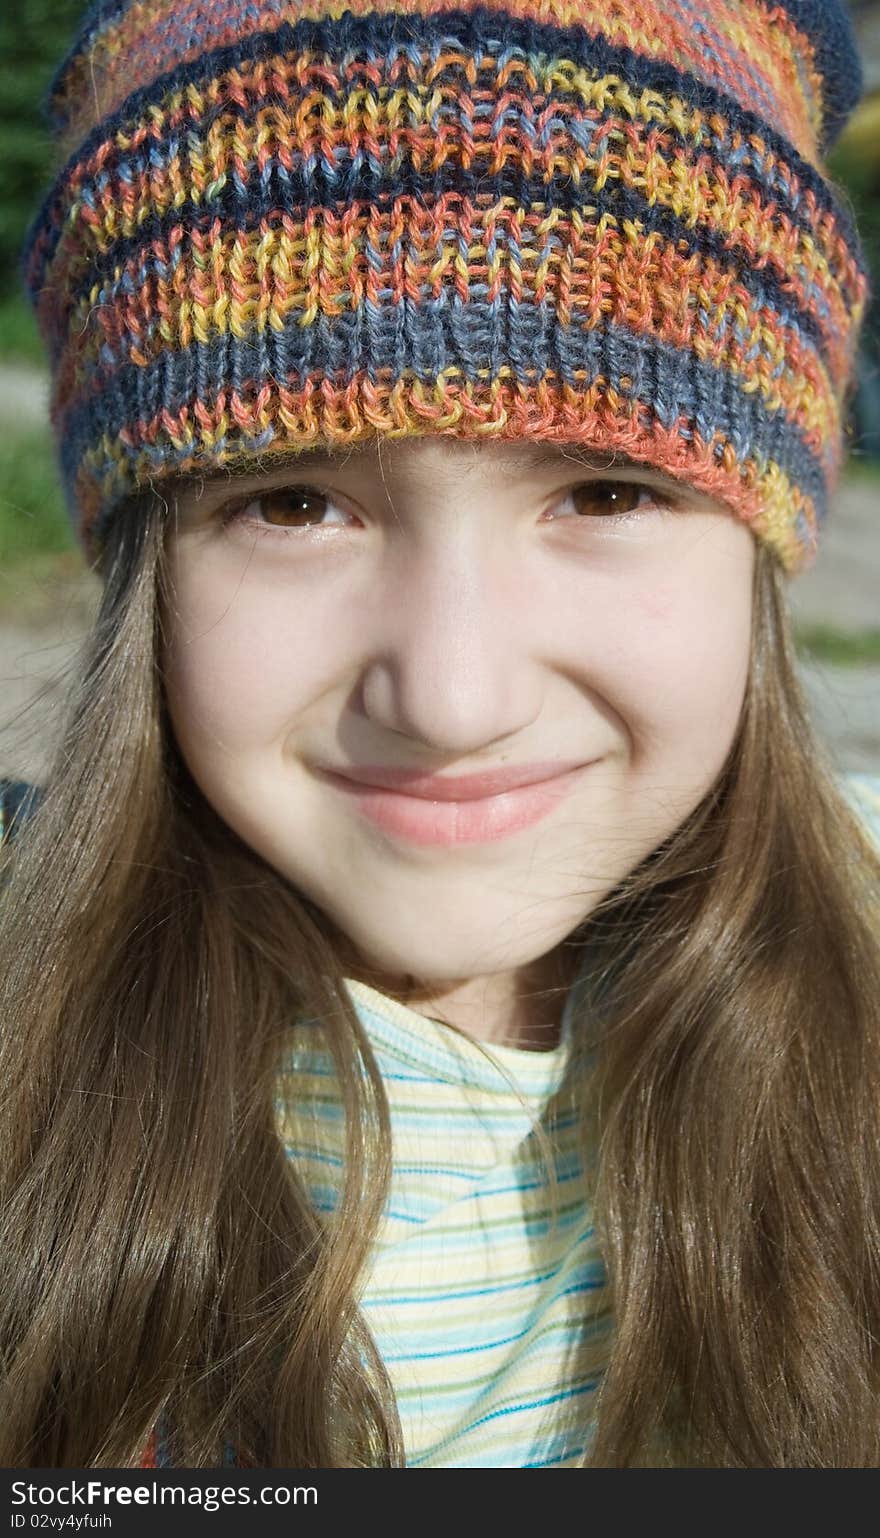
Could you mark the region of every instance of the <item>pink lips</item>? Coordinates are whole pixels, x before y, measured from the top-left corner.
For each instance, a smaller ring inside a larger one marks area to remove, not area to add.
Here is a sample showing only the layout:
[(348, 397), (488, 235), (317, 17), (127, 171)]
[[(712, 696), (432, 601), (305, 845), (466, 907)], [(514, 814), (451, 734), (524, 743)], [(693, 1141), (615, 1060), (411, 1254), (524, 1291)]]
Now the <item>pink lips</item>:
[(549, 813), (568, 794), (586, 764), (555, 761), (503, 768), (459, 777), (425, 775), (417, 771), (386, 769), (380, 766), (366, 766), (357, 770), (357, 778), (350, 772), (323, 770), (322, 775), (355, 800), (363, 814), (384, 831), (420, 845), (450, 845), (499, 839), (534, 824)]

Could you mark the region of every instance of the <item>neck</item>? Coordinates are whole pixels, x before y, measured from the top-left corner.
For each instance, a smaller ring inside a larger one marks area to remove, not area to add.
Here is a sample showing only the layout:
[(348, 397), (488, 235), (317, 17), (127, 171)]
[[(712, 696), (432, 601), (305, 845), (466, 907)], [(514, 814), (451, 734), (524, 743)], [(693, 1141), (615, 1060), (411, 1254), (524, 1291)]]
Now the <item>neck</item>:
[(469, 979), (435, 982), (414, 978), (409, 974), (390, 978), (355, 962), (346, 968), (346, 975), (361, 981), (442, 1024), (454, 1026), (475, 1040), (524, 1050), (547, 1051), (558, 1045), (566, 998), (580, 960), (579, 946), (563, 943), (548, 954), (523, 967)]

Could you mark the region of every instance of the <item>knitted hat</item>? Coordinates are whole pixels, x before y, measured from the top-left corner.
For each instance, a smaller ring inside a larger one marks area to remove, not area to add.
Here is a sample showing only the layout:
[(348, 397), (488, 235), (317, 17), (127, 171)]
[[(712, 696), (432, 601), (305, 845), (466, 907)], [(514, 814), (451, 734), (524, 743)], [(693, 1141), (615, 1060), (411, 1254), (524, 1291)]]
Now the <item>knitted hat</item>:
[(865, 259), (847, 206), (822, 161), (859, 98), (863, 81), (850, 22), (840, 0), (506, 0), (473, 6), (416, 0), (324, 6), (305, 0), (103, 0), (92, 6), (50, 88), (45, 106), (62, 167), (27, 235), (21, 268), (52, 362), (51, 414), (71, 516), (90, 559), (126, 497), (173, 475), (213, 471), (241, 457), (428, 434), (577, 443), (651, 464), (728, 504), (793, 574), (810, 566), (843, 456), (857, 338), (869, 291)]

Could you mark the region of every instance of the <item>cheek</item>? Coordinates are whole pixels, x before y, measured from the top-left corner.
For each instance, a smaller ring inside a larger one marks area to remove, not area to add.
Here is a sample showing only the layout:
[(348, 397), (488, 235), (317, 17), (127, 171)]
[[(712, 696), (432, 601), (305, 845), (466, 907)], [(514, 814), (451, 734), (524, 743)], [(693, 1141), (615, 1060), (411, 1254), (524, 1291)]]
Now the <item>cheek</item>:
[(671, 762), (687, 766), (704, 765), (707, 784), (721, 767), (735, 736), (748, 679), (751, 630), (751, 549), (740, 564), (721, 563), (717, 570), (677, 574), (646, 589), (635, 608), (634, 648), (639, 654), (640, 680), (635, 715), (641, 719), (645, 742)]
[(179, 572), (175, 588), (176, 600), (164, 656), (166, 693), (171, 719), (183, 752), (243, 751), (283, 740), (293, 721), (320, 689), (330, 660), (315, 627), (314, 616), (282, 595), (248, 590), (246, 579), (231, 587), (228, 580), (213, 580), (209, 565), (200, 569), (197, 584), (186, 571)]

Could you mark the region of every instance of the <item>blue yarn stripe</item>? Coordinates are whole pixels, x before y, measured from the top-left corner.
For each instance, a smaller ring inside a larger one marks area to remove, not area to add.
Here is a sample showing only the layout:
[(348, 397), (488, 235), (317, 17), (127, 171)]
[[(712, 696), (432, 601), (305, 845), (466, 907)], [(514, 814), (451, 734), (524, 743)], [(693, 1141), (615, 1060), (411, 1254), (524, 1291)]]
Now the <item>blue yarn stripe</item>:
[[(273, 377), (295, 389), (304, 377), (324, 374), (343, 386), (362, 370), (375, 383), (387, 369), (397, 378), (406, 366), (425, 382), (435, 381), (441, 371), (456, 365), (467, 380), (476, 382), (487, 368), (493, 378), (511, 364), (520, 380), (541, 378), (549, 367), (580, 393), (601, 374), (625, 397), (644, 402), (653, 419), (687, 437), (691, 428), (678, 426), (683, 416), (709, 441), (718, 429), (741, 462), (758, 455), (762, 468), (771, 457), (815, 504), (821, 521), (828, 496), (823, 470), (799, 431), (781, 411), (773, 414), (728, 371), (700, 361), (690, 352), (610, 324), (599, 331), (560, 326), (553, 307), (524, 305), (514, 314), (475, 300), (463, 306), (449, 296), (419, 305), (390, 303), (332, 317), (321, 315), (308, 327), (293, 325), (279, 336), (270, 330), (252, 341), (226, 336), (160, 356), (145, 369), (130, 364), (117, 372), (110, 389), (85, 401), (70, 417), (60, 449), (64, 474), (71, 480), (84, 455), (106, 434), (115, 439), (123, 427), (154, 416), (161, 407), (175, 413), (196, 397), (207, 403), (215, 379), (238, 391), (250, 381)], [(166, 472), (180, 465), (190, 452), (164, 446), (154, 453), (154, 469)], [(226, 445), (218, 441), (214, 453), (243, 446), (239, 436)], [(96, 467), (98, 476), (112, 475), (117, 467), (111, 462)]]

